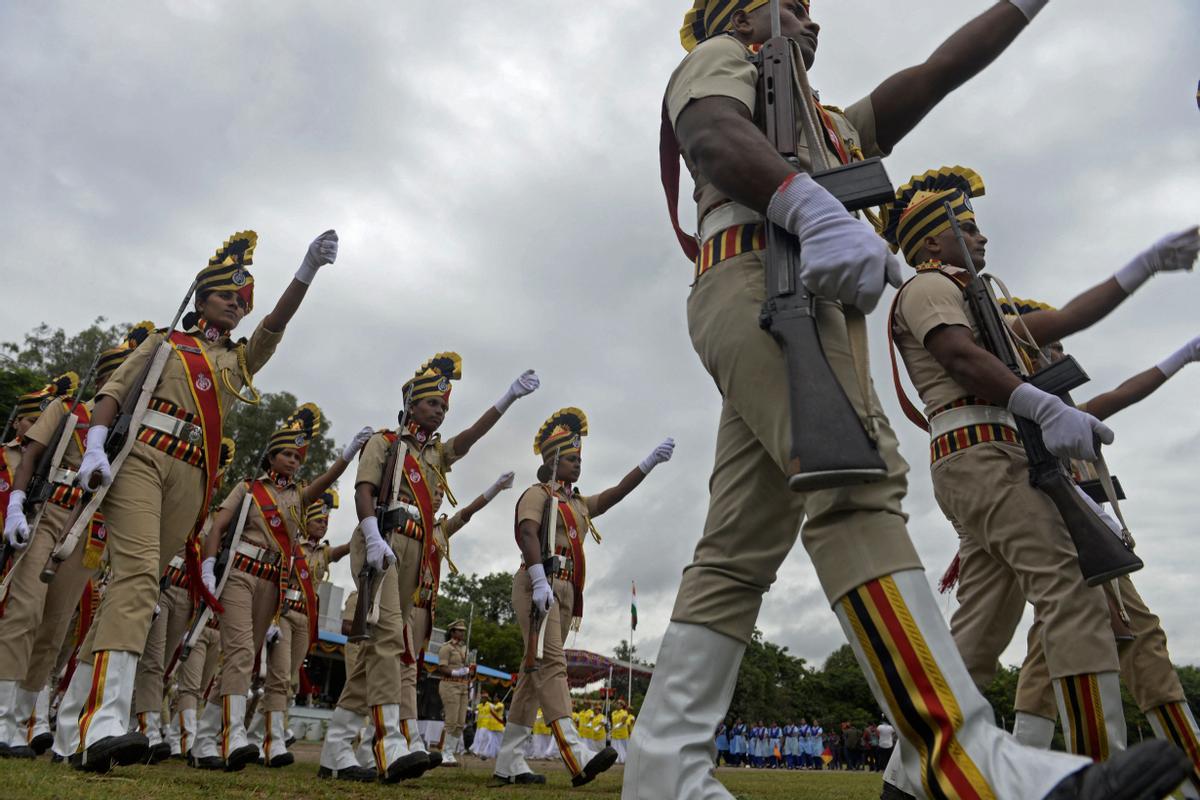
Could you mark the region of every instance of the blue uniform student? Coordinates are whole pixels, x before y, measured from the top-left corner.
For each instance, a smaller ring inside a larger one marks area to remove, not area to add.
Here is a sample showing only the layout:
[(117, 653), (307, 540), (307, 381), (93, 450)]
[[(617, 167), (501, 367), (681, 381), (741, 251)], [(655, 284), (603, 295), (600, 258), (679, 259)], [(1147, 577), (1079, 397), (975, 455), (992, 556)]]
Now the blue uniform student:
[(726, 764), (730, 763), (730, 744), (727, 726), (723, 721), (717, 728), (715, 739), (717, 754), (716, 766), (720, 766), (723, 760)]
[(781, 750), (783, 743), (783, 729), (777, 723), (770, 728), (768, 747), (768, 756), (770, 768), (778, 768), (782, 766)]
[(739, 719), (732, 728), (732, 739), (730, 745), (731, 764), (745, 766), (749, 747), (748, 730), (747, 726)]

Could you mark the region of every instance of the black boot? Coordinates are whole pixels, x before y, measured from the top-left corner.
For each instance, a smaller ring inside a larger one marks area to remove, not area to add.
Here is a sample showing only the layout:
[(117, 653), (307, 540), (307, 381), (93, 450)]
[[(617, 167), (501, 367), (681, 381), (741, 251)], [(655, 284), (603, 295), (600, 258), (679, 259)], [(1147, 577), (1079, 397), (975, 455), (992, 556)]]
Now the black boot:
[(914, 796), (907, 793), (895, 786), (885, 781), (884, 781), (880, 797), (880, 800), (917, 800)]
[(613, 747), (605, 747), (591, 759), (587, 763), (580, 774), (572, 777), (572, 787), (578, 787), (591, 782), (600, 774), (612, 767), (616, 763), (617, 753)]
[(241, 770), (250, 763), (254, 762), (259, 756), (258, 748), (254, 745), (246, 744), (231, 751), (225, 760), (224, 769), (227, 772), (236, 772)]
[(30, 743), (30, 746), (36, 755), (40, 756), (52, 746), (54, 738), (52, 733), (47, 732), (37, 735)]
[(388, 767), (386, 775), (381, 780), (385, 783), (394, 783), (422, 775), (428, 768), (429, 760), (427, 754), (421, 751), (414, 751), (393, 761)]
[(147, 757), (146, 763), (150, 765), (156, 765), (167, 759), (171, 754), (170, 749), (170, 744), (166, 742), (160, 742), (151, 746)]
[(493, 774), (493, 779), (501, 785), (538, 785), (547, 783), (544, 775), (532, 772), (525, 772), (506, 777)]
[(102, 738), (83, 752), (72, 755), (69, 760), (75, 768), (91, 772), (106, 773), (116, 766), (124, 766), (144, 762), (149, 754), (149, 745), (147, 737), (140, 733), (128, 733), (121, 735)]
[(1160, 800), (1169, 796), (1190, 774), (1192, 765), (1185, 755), (1173, 744), (1162, 739), (1144, 742), (1117, 753), (1107, 761), (1087, 766), (1062, 780), (1043, 800), (1090, 800), (1094, 798), (1106, 800)]
[(318, 777), (324, 779), (332, 779), (357, 782), (375, 782), (377, 778), (376, 769), (353, 766), (343, 769), (335, 770), (321, 765), (318, 772)]

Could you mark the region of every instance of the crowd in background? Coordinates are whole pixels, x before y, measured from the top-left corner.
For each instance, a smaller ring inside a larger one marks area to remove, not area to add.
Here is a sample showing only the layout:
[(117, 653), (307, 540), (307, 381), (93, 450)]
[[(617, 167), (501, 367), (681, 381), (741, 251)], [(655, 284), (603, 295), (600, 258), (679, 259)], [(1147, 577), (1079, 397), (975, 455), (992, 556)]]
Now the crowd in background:
[(785, 724), (757, 722), (748, 724), (739, 718), (731, 723), (723, 722), (716, 731), (717, 766), (769, 769), (883, 771), (896, 743), (896, 731), (886, 720), (860, 728), (847, 720), (827, 731), (816, 718), (810, 723), (805, 719)]

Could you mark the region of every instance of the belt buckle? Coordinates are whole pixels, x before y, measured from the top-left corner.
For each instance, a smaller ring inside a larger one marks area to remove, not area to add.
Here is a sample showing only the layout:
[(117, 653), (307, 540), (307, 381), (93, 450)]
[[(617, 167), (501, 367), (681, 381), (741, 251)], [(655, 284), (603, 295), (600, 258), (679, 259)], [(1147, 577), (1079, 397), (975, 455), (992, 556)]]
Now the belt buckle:
[(185, 438), (189, 443), (194, 444), (198, 443), (201, 439), (203, 434), (201, 426), (194, 423), (190, 423), (184, 422), (181, 431), (181, 438)]

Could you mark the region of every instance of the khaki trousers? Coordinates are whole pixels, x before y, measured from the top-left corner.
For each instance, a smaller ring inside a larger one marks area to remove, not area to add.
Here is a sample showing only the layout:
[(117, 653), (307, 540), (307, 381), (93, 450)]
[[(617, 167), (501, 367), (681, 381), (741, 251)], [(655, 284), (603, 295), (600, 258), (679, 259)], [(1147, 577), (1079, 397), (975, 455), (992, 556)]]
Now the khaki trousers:
[(1054, 505), (1047, 496), (1030, 485), (1024, 450), (1018, 445), (992, 441), (969, 447), (938, 460), (931, 469), (936, 500), (945, 514), (963, 534), (966, 550), (960, 550), (961, 574), (957, 595), (960, 605), (951, 620), (951, 631), (958, 648), (981, 673), (981, 663), (993, 666), (1007, 642), (994, 617), (994, 600), (1019, 590), (1045, 624), (1044, 640), (1049, 671), (1053, 678), (1118, 670), (1118, 659), (1103, 589), (1086, 585), (1080, 572), (1076, 550)]
[(699, 624), (743, 642), (750, 639), (762, 600), (799, 533), (831, 604), (856, 587), (881, 576), (922, 566), (905, 529), (906, 517), (901, 508), (908, 467), (872, 386), (864, 397), (857, 378), (843, 313), (838, 303), (818, 302), (817, 323), (827, 359), (860, 418), (873, 418), (878, 430), (878, 448), (888, 467), (888, 479), (874, 484), (797, 494), (787, 488), (784, 468), (790, 457), (790, 421), (785, 363), (779, 345), (757, 322), (765, 295), (762, 254), (752, 251), (724, 261), (700, 278), (686, 302), (691, 343), (723, 396), (706, 523), (692, 563), (685, 569), (672, 617), (677, 622)]
[(223, 657), (220, 680), (220, 695), (245, 696), (251, 686), (256, 656), (262, 647), (268, 629), (275, 615), (279, 600), (279, 587), (276, 582), (258, 577), (232, 567), (219, 599), (225, 611), (220, 616), (220, 640)]
[[(509, 723), (532, 728), (536, 720), (538, 707), (542, 707), (544, 719), (554, 721), (570, 716), (572, 710), (567, 679), (567, 672), (564, 646), (568, 636), (573, 612), (573, 585), (566, 580), (554, 579), (553, 586), (555, 601), (550, 610), (547, 622), (542, 659), (536, 662), (536, 671), (519, 673), (507, 719)], [(512, 605), (521, 628), (523, 640), (528, 644), (530, 635), (532, 600), (532, 584), (527, 572), (523, 567), (513, 576)]]
[[(34, 533), (24, 554), (13, 568), (13, 573), (0, 622), (0, 681), (21, 681), (26, 677), (35, 637), (43, 615), (48, 585), (41, 582), (39, 575), (53, 549), (58, 526), (43, 522)], [(40, 685), (30, 691), (40, 691)]]
[(217, 670), (221, 653), (220, 646), (220, 639), (217, 629), (205, 628), (198, 638), (187, 660), (179, 666), (179, 676), (178, 707), (181, 711), (186, 709), (197, 710)]
[[(417, 690), (417, 685), (420, 675), (416, 661), (411, 664), (402, 665), (402, 672), (403, 692), (400, 704), (400, 720), (418, 719)], [(424, 636), (429, 620), (429, 609), (414, 606), (411, 610), (409, 618), (409, 629), (407, 633), (409, 641), (413, 643), (417, 654), (424, 650)]]
[[(1128, 614), (1134, 640), (1117, 642), (1121, 677), (1142, 712), (1170, 703), (1186, 702), (1185, 693), (1168, 653), (1166, 636), (1158, 617), (1149, 610), (1128, 576), (1122, 576), (1118, 581), (1121, 598)], [(1045, 656), (1044, 623), (1036, 618), (1029, 634), (1027, 655), (1020, 671), (1015, 703), (1015, 710), (1053, 719), (1058, 715), (1054, 691)]]
[[(359, 642), (348, 642), (344, 645), (343, 652), (347, 686), (350, 678), (360, 666), (362, 646)], [(365, 704), (365, 691), (349, 696), (344, 689), (339, 699), (336, 706), (364, 717), (369, 711)]]
[(82, 651), (90, 663), (92, 652), (111, 650), (131, 652), (140, 656), (146, 640), (159, 591), (159, 579), (173, 555), (183, 546), (200, 513), (204, 498), (204, 471), (136, 441), (129, 456), (115, 478), (102, 505), (107, 527), (110, 581)]
[[(398, 560), (384, 573), (377, 601), (378, 620), (373, 627), (372, 637), (360, 645), (361, 649), (352, 672), (348, 672), (346, 683), (336, 705), (348, 710), (403, 702), (403, 672), (402, 655), (405, 649), (405, 623), (412, 611), (421, 554), (421, 542), (394, 533), (389, 541)], [(357, 576), (365, 560), (365, 543), (361, 530), (355, 529), (351, 541), (351, 571), (357, 584)]]
[(461, 737), (464, 728), (468, 706), (468, 683), (464, 681), (454, 681), (444, 678), (439, 683), (439, 695), (443, 705), (445, 736)]
[(166, 666), (186, 633), (192, 614), (192, 606), (188, 589), (170, 585), (166, 591), (161, 593), (158, 605), (160, 610), (153, 622), (138, 666), (134, 684), (133, 713), (160, 712), (164, 694), (164, 675)]
[(279, 639), (268, 647), (268, 670), (264, 690), (263, 707), (264, 711), (285, 712), (298, 689), (299, 672), (309, 648), (309, 634), (307, 616), (300, 612), (289, 610), (282, 614), (278, 623), (281, 633)]

